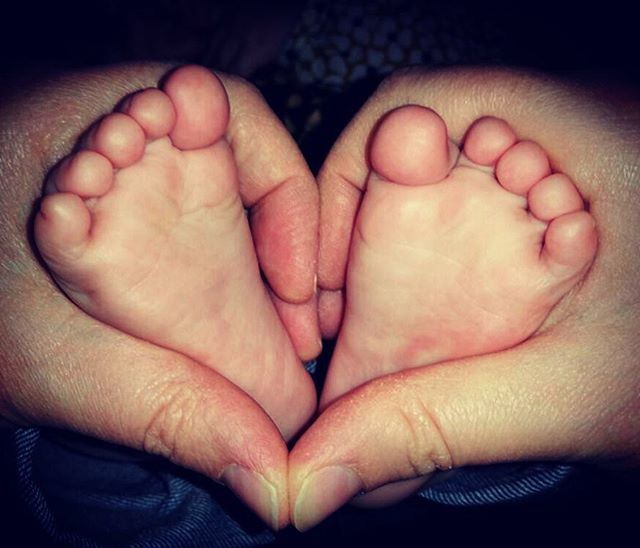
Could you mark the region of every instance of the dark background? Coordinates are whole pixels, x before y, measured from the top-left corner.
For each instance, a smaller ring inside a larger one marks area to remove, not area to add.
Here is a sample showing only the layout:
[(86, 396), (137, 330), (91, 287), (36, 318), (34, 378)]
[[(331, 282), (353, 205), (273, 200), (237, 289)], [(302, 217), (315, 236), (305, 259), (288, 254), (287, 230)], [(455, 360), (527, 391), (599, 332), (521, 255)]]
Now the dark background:
[[(511, 545), (607, 542), (608, 546), (622, 546), (628, 533), (637, 542), (638, 480), (585, 465), (563, 488), (519, 503), (467, 509), (453, 509), (414, 499), (403, 503), (399, 512), (343, 510), (303, 537), (290, 530), (280, 534), (278, 544), (291, 545), (326, 545), (325, 535), (342, 538), (339, 544), (404, 545), (434, 542)], [(144, 59), (160, 59), (215, 64), (215, 56), (196, 46), (173, 52), (130, 36), (141, 29), (134, 23), (142, 18), (150, 27), (169, 29), (171, 36), (180, 38), (180, 13), (188, 13), (184, 20), (192, 21), (200, 5), (209, 3), (199, 0), (180, 2), (150, 1), (124, 2), (119, 0), (88, 2), (75, 1), (43, 4), (27, 0), (7, 3), (0, 9), (0, 81), (12, 82), (27, 76), (117, 62)], [(637, 18), (630, 7), (621, 2), (592, 3), (534, 2), (509, 2), (489, 0), (484, 2), (457, 2), (475, 18), (494, 22), (501, 33), (504, 62), (512, 66), (526, 67), (597, 83), (603, 86), (629, 85), (636, 89), (640, 82)], [(45, 545), (16, 500), (11, 479), (1, 474), (11, 466), (6, 433), (0, 433), (0, 546), (24, 545), (29, 541)], [(251, 1), (242, 0), (220, 5), (221, 18), (237, 11), (249, 24), (258, 8)], [(357, 99), (343, 108), (332, 132), (337, 133), (372, 89), (368, 87), (357, 91)], [(211, 29), (195, 27), (185, 32), (205, 37)], [(321, 157), (309, 159), (313, 168), (321, 161)], [(267, 99), (277, 104), (278, 97), (267, 94)], [(333, 142), (329, 139), (320, 150), (324, 151)], [(12, 540), (14, 535), (20, 535), (21, 541)]]
[[(180, 33), (181, 12), (186, 20), (196, 17), (201, 6), (220, 5), (219, 13), (240, 12), (247, 23), (265, 2), (253, 0), (237, 0), (228, 3), (200, 0), (173, 2), (166, 0), (98, 0), (90, 2), (76, 0), (46, 3), (29, 0), (4, 2), (0, 19), (0, 70), (5, 73), (20, 72), (34, 68), (47, 69), (78, 67), (141, 58), (126, 45), (131, 43), (131, 21), (142, 18), (151, 26), (166, 27), (171, 35)], [(589, 72), (605, 81), (612, 80), (638, 83), (639, 78), (637, 17), (632, 3), (616, 0), (605, 2), (520, 1), (488, 0), (477, 2), (466, 0), (452, 0), (446, 3), (460, 5), (479, 20), (493, 20), (505, 35), (505, 57), (510, 64), (569, 74)], [(160, 45), (147, 49), (143, 58), (166, 59), (167, 53)], [(198, 61), (179, 52), (174, 52), (173, 59), (186, 61)], [(267, 5), (296, 5), (296, 2), (277, 0)], [(209, 34), (211, 29), (196, 29)]]

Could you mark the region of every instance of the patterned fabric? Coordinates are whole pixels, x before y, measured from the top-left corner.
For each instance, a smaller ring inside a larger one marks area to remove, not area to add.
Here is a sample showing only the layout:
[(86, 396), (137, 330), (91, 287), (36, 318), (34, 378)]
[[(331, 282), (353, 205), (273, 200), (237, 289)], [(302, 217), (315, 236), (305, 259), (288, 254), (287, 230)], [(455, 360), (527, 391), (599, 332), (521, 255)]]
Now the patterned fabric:
[(222, 487), (151, 457), (126, 459), (127, 451), (118, 458), (105, 459), (92, 455), (92, 441), (85, 440), (85, 452), (61, 443), (57, 434), (36, 429), (22, 429), (15, 432), (18, 481), (24, 503), (53, 544), (91, 548), (102, 546), (126, 546), (138, 548), (165, 547), (238, 547), (264, 545), (274, 540), (274, 535), (246, 510)]
[(295, 137), (300, 140), (323, 123), (325, 107), (337, 96), (367, 80), (376, 83), (395, 70), (412, 65), (439, 67), (461, 64), (498, 63), (504, 60), (501, 33), (494, 21), (469, 10), (459, 3), (448, 1), (416, 2), (408, 0), (367, 1), (363, 0), (312, 0), (307, 2), (291, 35), (274, 64), (262, 69), (254, 78), (261, 89), (266, 88), (268, 97), (286, 97), (276, 102), (275, 109)]
[[(268, 530), (224, 488), (199, 476), (152, 457), (112, 446), (110, 459), (105, 457), (103, 443), (85, 439), (71, 444), (63, 439), (69, 435), (37, 429), (20, 429), (14, 435), (17, 479), (24, 504), (51, 543), (56, 545), (88, 548), (112, 546), (126, 546), (139, 548), (162, 547), (234, 547), (257, 546), (277, 542), (280, 536)], [(472, 506), (518, 500), (559, 485), (568, 477), (570, 467), (520, 464), (478, 468), (458, 471), (453, 478), (424, 491), (421, 496), (445, 505)], [(325, 532), (338, 538), (344, 533), (344, 527), (365, 531), (371, 527), (367, 511), (345, 508), (337, 513), (347, 516)], [(406, 522), (402, 505), (386, 509), (377, 519), (386, 520), (390, 529)], [(432, 508), (426, 502), (423, 507), (412, 505), (410, 511), (412, 518), (428, 524)]]
[(342, 1), (312, 0), (306, 6), (291, 39), (279, 57), (278, 64), (291, 71), (294, 79), (302, 85), (321, 85), (340, 91), (370, 74), (385, 75), (398, 68), (411, 65), (441, 66), (462, 63), (496, 62), (499, 58), (498, 42), (494, 27), (486, 21), (475, 19), (461, 5), (449, 1), (415, 2), (404, 0), (378, 1)]
[(508, 501), (516, 501), (545, 491), (560, 484), (564, 480), (573, 472), (573, 467), (566, 465), (527, 463), (517, 463), (478, 467), (470, 467), (457, 471), (450, 479), (422, 490), (418, 495), (426, 499), (442, 504), (453, 506), (471, 506), (500, 503)]

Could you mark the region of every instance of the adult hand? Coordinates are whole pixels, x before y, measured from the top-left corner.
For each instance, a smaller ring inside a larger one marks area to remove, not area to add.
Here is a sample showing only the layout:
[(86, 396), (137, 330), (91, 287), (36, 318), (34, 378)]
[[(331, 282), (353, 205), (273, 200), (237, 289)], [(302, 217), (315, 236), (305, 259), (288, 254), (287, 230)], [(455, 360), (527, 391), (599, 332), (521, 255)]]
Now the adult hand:
[(325, 162), (319, 176), (321, 206), (319, 276), (321, 329), (326, 337), (336, 334), (342, 314), (342, 298), (351, 232), (368, 171), (367, 142), (377, 121), (387, 112), (405, 104), (420, 104), (434, 109), (445, 119), (451, 138), (459, 143), (466, 129), (478, 117), (492, 115), (509, 121), (519, 137), (536, 141), (549, 153), (554, 169), (570, 175), (588, 202), (599, 229), (599, 251), (594, 264), (584, 281), (557, 306), (535, 335), (512, 350), (410, 370), (369, 382), (332, 404), (300, 439), (290, 455), (289, 483), (292, 522), (301, 530), (310, 528), (358, 493), (371, 491), (390, 482), (424, 476), (462, 466), (531, 459), (614, 461), (630, 465), (640, 464), (640, 370), (638, 362), (639, 303), (640, 189), (638, 177), (640, 152), (640, 111), (637, 104), (597, 90), (588, 91), (550, 79), (511, 71), (459, 70), (432, 72), (416, 69), (399, 72), (385, 81), (341, 135)]
[[(28, 236), (33, 205), (40, 195), (47, 170), (69, 152), (81, 131), (100, 115), (111, 111), (116, 103), (129, 92), (156, 85), (170, 67), (159, 65), (136, 65), (65, 77), (6, 93), (0, 114), (0, 311), (0, 420), (13, 425), (43, 425), (69, 429), (166, 457), (228, 485), (274, 529), (288, 524), (287, 481), (287, 448), (276, 426), (253, 400), (217, 373), (183, 356), (133, 338), (92, 319), (72, 304), (55, 286), (38, 260)], [(238, 161), (241, 194), (250, 215), (259, 260), (270, 285), (279, 310), (301, 357), (310, 358), (320, 350), (314, 292), (317, 237), (317, 191), (313, 178), (295, 144), (255, 90), (244, 81), (221, 75), (231, 102), (231, 118), (227, 138)]]

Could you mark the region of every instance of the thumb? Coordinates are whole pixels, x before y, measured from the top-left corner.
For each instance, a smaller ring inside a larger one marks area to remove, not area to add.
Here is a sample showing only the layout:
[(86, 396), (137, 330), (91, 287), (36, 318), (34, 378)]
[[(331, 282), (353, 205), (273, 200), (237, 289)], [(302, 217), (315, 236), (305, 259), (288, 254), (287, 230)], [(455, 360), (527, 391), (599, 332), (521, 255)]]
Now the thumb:
[[(105, 440), (163, 456), (180, 465), (192, 469), (226, 485), (273, 529), (283, 528), (288, 522), (287, 481), (286, 475), (288, 451), (279, 431), (266, 414), (249, 396), (215, 372), (179, 355), (104, 328), (98, 338), (94, 329), (83, 330), (77, 325), (67, 345), (63, 339), (58, 348), (69, 348), (68, 352), (39, 355), (28, 368), (4, 370), (11, 378), (11, 409), (18, 410), (16, 422), (48, 425), (76, 431)], [(91, 349), (83, 343), (91, 340)]]
[[(542, 335), (512, 350), (493, 355), (410, 370), (375, 380), (353, 391), (329, 407), (303, 436), (290, 454), (289, 469), (291, 520), (298, 529), (306, 530), (318, 523), (353, 497), (391, 482), (419, 477), (462, 466), (531, 459), (575, 459), (622, 456), (625, 451), (638, 451), (638, 440), (634, 428), (638, 381), (632, 358), (620, 356), (625, 368), (612, 368), (611, 357), (601, 345), (593, 346), (593, 336), (558, 331), (552, 335)], [(612, 332), (608, 334), (614, 343), (623, 336)], [(620, 340), (618, 348), (630, 348)]]

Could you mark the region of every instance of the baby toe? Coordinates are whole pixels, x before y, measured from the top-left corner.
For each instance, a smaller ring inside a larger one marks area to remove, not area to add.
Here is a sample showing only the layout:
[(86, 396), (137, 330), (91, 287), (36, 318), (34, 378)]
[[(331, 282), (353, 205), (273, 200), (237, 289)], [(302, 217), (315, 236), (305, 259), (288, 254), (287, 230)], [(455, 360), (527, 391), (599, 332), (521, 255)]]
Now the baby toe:
[(91, 129), (85, 140), (86, 148), (101, 154), (109, 160), (115, 168), (123, 168), (131, 165), (140, 159), (144, 152), (146, 139), (144, 130), (132, 117), (122, 113), (112, 113), (101, 120), (95, 127)]
[(37, 245), (44, 258), (55, 267), (59, 268), (69, 261), (75, 259), (82, 254), (88, 241), (91, 222), (91, 216), (81, 197), (71, 193), (57, 193), (52, 195), (44, 197), (40, 205), (40, 209), (35, 219), (34, 233)]
[(51, 192), (73, 193), (83, 198), (101, 197), (111, 188), (113, 181), (113, 167), (110, 161), (103, 155), (92, 150), (82, 150), (77, 153), (71, 155), (65, 159), (54, 169), (49, 178), (52, 184)]
[(558, 217), (551, 221), (546, 231), (542, 256), (553, 275), (563, 278), (568, 278), (580, 273), (589, 265), (594, 258), (597, 246), (597, 236), (595, 220), (587, 211), (578, 211)]
[(530, 141), (521, 141), (514, 145), (503, 154), (496, 165), (496, 176), (501, 185), (506, 189), (521, 196), (526, 196), (531, 187), (551, 172), (548, 157), (540, 146)]
[(528, 196), (529, 207), (532, 213), (539, 219), (543, 221), (550, 221), (555, 218), (570, 213), (580, 211), (584, 208), (584, 202), (573, 182), (564, 174), (557, 173), (544, 178), (533, 186), (529, 191)]
[(122, 112), (132, 117), (140, 126), (149, 140), (157, 139), (168, 135), (174, 128), (176, 121), (176, 113), (172, 102), (168, 95), (158, 89), (150, 88), (134, 94), (126, 99), (121, 109)]
[(503, 120), (493, 117), (483, 117), (472, 124), (467, 133), (464, 140), (464, 153), (470, 161), (483, 166), (493, 166), (505, 152), (517, 142), (517, 138), (514, 132), (508, 123)]

